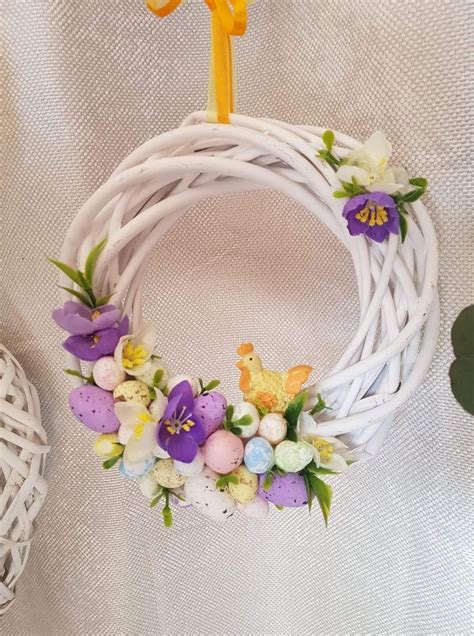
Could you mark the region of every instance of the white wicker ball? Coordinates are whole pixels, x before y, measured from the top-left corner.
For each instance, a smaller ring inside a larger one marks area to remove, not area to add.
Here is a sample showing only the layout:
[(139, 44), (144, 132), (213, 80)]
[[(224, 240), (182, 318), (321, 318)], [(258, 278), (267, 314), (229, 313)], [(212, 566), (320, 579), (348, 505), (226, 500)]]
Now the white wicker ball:
[(48, 451), (46, 433), (41, 424), (40, 407), (36, 390), (28, 381), (19, 363), (4, 347), (0, 344), (0, 615), (5, 613), (14, 600), (16, 584), (26, 564), (34, 531), (34, 521), (40, 511), (47, 493), (47, 485), (43, 476), (45, 464), (45, 455)]

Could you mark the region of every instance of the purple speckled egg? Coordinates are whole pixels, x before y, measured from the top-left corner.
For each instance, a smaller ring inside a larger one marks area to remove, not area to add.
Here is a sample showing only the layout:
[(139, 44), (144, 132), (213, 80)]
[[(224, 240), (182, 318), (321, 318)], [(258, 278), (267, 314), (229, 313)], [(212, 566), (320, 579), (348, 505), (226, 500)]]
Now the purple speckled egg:
[(276, 505), (286, 507), (298, 507), (306, 505), (308, 500), (304, 478), (300, 475), (296, 473), (287, 473), (285, 476), (275, 475), (271, 487), (267, 490), (263, 490), (263, 483), (266, 475), (260, 475), (260, 482), (258, 494), (268, 501)]
[(202, 423), (206, 438), (218, 429), (224, 422), (227, 405), (227, 400), (220, 392), (209, 392), (201, 395), (195, 398), (193, 412), (195, 417)]
[(116, 431), (120, 428), (120, 423), (115, 414), (113, 394), (99, 387), (88, 384), (72, 390), (69, 395), (69, 406), (75, 417), (87, 427), (97, 433), (111, 433)]

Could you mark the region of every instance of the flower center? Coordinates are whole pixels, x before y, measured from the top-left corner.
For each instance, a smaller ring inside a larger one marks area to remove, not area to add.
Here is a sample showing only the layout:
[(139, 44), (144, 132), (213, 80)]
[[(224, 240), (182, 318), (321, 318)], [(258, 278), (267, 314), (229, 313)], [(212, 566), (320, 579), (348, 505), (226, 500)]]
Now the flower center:
[(321, 460), (325, 462), (329, 462), (334, 454), (334, 448), (329, 442), (322, 438), (318, 437), (312, 443), (315, 448), (319, 451)]
[(94, 349), (99, 342), (100, 341), (100, 337), (97, 335), (92, 335), (91, 338), (92, 343), (91, 344), (91, 349)]
[(174, 416), (164, 421), (164, 425), (166, 426), (166, 429), (171, 435), (178, 434), (182, 431), (189, 432), (191, 428), (195, 426), (195, 422), (188, 418), (187, 410), (184, 406), (178, 416), (175, 412)]
[(97, 309), (96, 309), (91, 312), (91, 320), (95, 320), (101, 316), (101, 311)]
[(134, 437), (139, 440), (143, 435), (145, 428), (145, 424), (152, 421), (152, 417), (148, 412), (144, 411), (138, 415), (138, 421), (134, 427)]
[(386, 211), (384, 207), (379, 205), (372, 201), (369, 201), (366, 207), (361, 210), (355, 214), (355, 218), (363, 223), (367, 223), (372, 227), (376, 225), (380, 226), (385, 224), (388, 220), (388, 216)]
[(147, 356), (147, 352), (145, 348), (141, 345), (134, 346), (131, 341), (127, 341), (123, 349), (122, 358), (122, 364), (125, 369), (130, 369), (134, 367), (139, 366), (145, 363)]

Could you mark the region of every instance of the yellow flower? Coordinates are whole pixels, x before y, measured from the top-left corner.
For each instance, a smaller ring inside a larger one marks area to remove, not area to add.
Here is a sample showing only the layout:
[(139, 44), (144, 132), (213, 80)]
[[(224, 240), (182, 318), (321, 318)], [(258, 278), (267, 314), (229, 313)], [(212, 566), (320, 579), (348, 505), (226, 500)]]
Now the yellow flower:
[(115, 433), (110, 433), (106, 434), (102, 434), (97, 437), (94, 442), (94, 451), (97, 456), (102, 458), (109, 459), (119, 456), (122, 452), (123, 447), (118, 441), (118, 435)]

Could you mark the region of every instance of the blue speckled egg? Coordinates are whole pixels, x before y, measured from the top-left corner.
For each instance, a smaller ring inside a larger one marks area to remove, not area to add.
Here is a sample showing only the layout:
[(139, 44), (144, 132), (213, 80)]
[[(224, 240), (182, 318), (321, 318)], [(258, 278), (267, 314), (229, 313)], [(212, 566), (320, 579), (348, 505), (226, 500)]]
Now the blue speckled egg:
[(138, 462), (128, 462), (123, 459), (120, 463), (119, 469), (123, 477), (127, 479), (137, 479), (143, 476), (150, 471), (153, 466), (155, 462), (155, 456), (151, 456), (145, 460)]
[(256, 437), (249, 440), (245, 447), (244, 456), (244, 462), (248, 470), (253, 473), (262, 474), (268, 471), (274, 465), (274, 452), (272, 447), (266, 439), (258, 437)]

